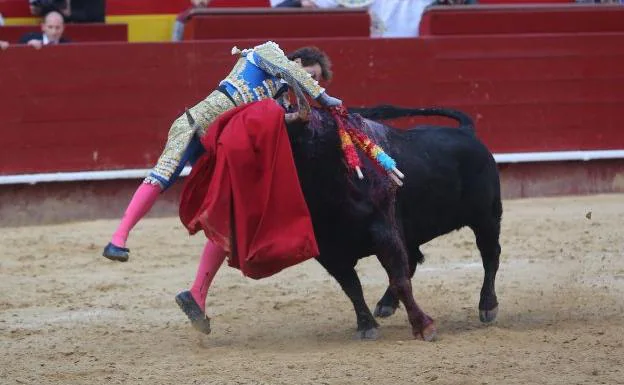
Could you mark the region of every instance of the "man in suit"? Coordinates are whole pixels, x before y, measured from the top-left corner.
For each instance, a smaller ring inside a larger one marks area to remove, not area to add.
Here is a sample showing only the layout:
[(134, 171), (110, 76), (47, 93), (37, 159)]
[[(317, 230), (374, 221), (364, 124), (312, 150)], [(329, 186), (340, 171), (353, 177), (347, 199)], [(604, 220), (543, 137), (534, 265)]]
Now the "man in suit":
[(52, 45), (66, 43), (70, 41), (63, 37), (64, 27), (64, 18), (59, 12), (53, 11), (46, 15), (41, 26), (43, 32), (34, 32), (25, 34), (20, 40), (20, 43), (29, 45), (39, 50), (43, 45)]

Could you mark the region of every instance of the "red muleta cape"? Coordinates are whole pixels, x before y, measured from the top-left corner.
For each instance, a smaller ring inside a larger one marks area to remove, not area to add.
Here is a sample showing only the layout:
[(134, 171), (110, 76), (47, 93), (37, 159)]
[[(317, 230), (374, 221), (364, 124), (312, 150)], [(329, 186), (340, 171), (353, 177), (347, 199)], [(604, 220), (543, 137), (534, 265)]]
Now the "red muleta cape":
[(229, 254), (228, 265), (240, 269), (244, 275), (256, 279), (269, 276), (319, 254), (308, 209), (301, 190), (284, 121), (284, 110), (274, 101), (270, 99), (244, 105), (222, 114), (209, 128), (200, 141), (207, 151), (194, 165), (182, 191), (179, 213), (182, 222), (192, 235), (202, 229), (209, 239), (225, 249)]

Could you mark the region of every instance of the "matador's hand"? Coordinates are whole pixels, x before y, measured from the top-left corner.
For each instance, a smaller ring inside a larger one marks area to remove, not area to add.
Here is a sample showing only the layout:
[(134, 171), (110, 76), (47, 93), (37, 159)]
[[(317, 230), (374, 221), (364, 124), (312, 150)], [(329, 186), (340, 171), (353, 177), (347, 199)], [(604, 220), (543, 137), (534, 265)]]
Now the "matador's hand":
[(286, 123), (290, 123), (294, 122), (298, 120), (305, 122), (309, 121), (308, 114), (300, 114), (300, 110), (295, 112), (289, 113), (285, 113), (285, 121)]
[(318, 102), (327, 107), (333, 107), (342, 105), (342, 100), (330, 96), (325, 92), (324, 91), (317, 99)]

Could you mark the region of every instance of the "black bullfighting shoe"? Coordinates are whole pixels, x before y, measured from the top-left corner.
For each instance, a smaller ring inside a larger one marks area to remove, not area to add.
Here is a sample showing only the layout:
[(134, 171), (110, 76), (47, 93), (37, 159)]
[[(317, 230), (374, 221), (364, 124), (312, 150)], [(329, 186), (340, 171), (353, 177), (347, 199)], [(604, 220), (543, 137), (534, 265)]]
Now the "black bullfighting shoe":
[(192, 296), (190, 291), (183, 291), (175, 297), (176, 302), (184, 313), (186, 314), (194, 328), (204, 334), (210, 334), (211, 330), (210, 325), (210, 320), (201, 309)]
[(104, 250), (102, 255), (107, 258), (111, 260), (122, 262), (126, 262), (129, 258), (129, 254), (130, 250), (128, 248), (118, 247), (111, 243), (108, 243)]

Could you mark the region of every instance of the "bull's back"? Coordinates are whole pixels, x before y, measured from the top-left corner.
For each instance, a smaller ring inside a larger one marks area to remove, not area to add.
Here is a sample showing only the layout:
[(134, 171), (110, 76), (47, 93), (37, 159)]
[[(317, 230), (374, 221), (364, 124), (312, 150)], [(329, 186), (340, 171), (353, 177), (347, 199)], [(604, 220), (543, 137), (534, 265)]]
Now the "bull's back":
[[(465, 129), (426, 126), (404, 131), (394, 131), (391, 139), (398, 168), (405, 173), (405, 183), (398, 193), (399, 214), (403, 224), (408, 242), (422, 244), (438, 236), (471, 224), (479, 214), (480, 208), (493, 204), (484, 200), (500, 199), (500, 189), (496, 165), (490, 152), (478, 139), (471, 130)], [(481, 194), (478, 192), (488, 190), (493, 194)]]

